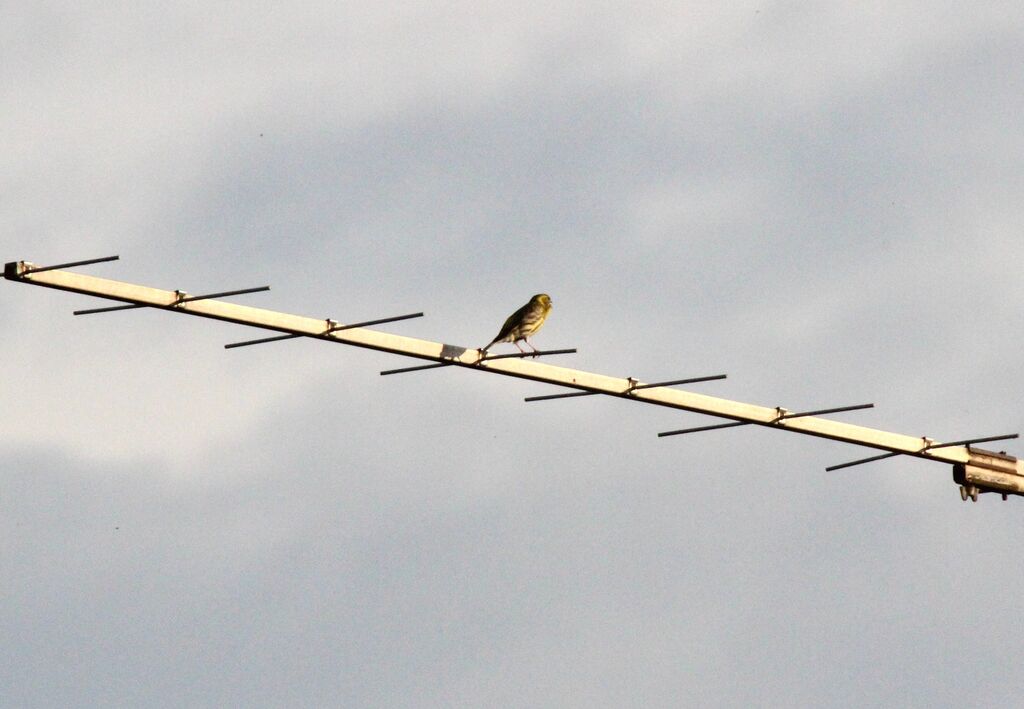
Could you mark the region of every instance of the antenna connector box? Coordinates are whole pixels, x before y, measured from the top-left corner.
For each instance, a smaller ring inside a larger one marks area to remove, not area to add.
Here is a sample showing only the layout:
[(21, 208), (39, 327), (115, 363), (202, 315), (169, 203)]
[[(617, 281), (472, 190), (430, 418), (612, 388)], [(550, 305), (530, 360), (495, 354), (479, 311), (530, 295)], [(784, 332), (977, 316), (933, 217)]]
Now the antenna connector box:
[(1001, 453), (969, 448), (970, 462), (954, 464), (953, 479), (960, 486), (961, 496), (965, 501), (969, 498), (976, 502), (978, 494), (992, 492), (1002, 494), (1004, 499), (1010, 494), (1024, 496), (1024, 474), (1022, 474), (1021, 461), (1014, 457)]

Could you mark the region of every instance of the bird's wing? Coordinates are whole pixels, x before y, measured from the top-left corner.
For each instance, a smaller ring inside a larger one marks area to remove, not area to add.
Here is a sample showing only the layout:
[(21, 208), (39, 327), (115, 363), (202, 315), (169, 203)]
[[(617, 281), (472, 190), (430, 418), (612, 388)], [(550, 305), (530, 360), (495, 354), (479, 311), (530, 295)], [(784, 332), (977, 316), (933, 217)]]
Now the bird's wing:
[(530, 305), (529, 303), (520, 308), (507, 318), (504, 324), (495, 339), (497, 341), (508, 336), (517, 325), (521, 323)]

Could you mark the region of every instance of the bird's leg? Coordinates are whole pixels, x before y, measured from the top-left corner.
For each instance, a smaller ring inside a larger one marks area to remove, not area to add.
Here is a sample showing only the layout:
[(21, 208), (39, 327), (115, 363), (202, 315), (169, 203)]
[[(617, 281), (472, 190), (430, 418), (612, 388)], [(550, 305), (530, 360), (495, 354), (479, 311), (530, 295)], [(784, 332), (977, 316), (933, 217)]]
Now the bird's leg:
[(532, 345), (528, 339), (529, 338), (524, 338), (524, 342), (532, 349), (534, 353), (538, 353), (539, 351), (536, 347)]
[(525, 353), (525, 350), (524, 350), (519, 346), (518, 341), (513, 341), (513, 343), (521, 353)]

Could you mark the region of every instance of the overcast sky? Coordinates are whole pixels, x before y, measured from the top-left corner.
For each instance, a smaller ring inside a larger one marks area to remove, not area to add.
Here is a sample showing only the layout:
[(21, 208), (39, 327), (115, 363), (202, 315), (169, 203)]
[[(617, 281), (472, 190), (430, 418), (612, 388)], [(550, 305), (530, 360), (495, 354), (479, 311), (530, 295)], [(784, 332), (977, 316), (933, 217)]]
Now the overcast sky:
[[(507, 315), (537, 292), (551, 293), (555, 305), (537, 345), (580, 349), (557, 364), (651, 381), (728, 372), (729, 380), (692, 386), (703, 393), (794, 410), (874, 402), (877, 408), (836, 418), (896, 432), (948, 440), (1023, 430), (1024, 12), (1017, 2), (762, 3), (722, 3), (305, 3), (21, 4), (0, 9), (0, 258), (48, 264), (120, 253), (121, 261), (82, 269), (99, 276), (197, 293), (270, 284), (273, 290), (237, 302), (349, 322), (424, 310), (427, 317), (380, 329), (473, 347), (489, 342)], [(1022, 498), (962, 503), (948, 466), (902, 458), (826, 474), (825, 466), (870, 455), (872, 450), (757, 428), (657, 439), (656, 432), (716, 420), (609, 398), (523, 403), (554, 387), (460, 370), (378, 377), (409, 359), (324, 343), (296, 341), (225, 351), (222, 344), (261, 335), (252, 329), (154, 311), (71, 317), (98, 300), (2, 281), (0, 293), (0, 693), (6, 706), (559, 706), (1013, 706), (1021, 697)]]

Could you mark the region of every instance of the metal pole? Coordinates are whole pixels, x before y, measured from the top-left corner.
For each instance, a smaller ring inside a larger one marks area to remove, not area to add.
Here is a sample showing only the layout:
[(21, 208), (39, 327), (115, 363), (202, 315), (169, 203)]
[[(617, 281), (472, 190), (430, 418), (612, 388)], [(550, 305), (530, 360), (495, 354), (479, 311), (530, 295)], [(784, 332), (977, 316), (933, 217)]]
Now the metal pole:
[[(251, 288), (227, 291), (202, 295), (190, 296), (179, 298), (169, 306), (175, 306), (184, 303), (250, 293), (269, 291), (271, 286), (264, 286)], [(166, 306), (154, 306), (147, 304), (142, 304), (134, 303), (126, 305), (73, 311), (73, 315), (80, 315), (93, 314), (149, 307), (168, 307)], [(182, 291), (174, 291), (177, 293), (182, 293)], [(34, 271), (31, 273), (36, 273), (39, 271)]]
[[(626, 393), (638, 390), (662, 387), (674, 385), (694, 383), (717, 380), (726, 379), (726, 374), (715, 375), (674, 380), (633, 386), (627, 389)], [(529, 402), (597, 395), (604, 392), (583, 391), (585, 392), (574, 392), (549, 395), (526, 397), (524, 401)]]
[[(549, 364), (524, 357), (497, 356), (486, 360), (480, 350), (396, 335), (365, 328), (357, 328), (320, 338), (329, 341), (427, 360), (432, 367), (458, 365), (483, 371), (597, 393), (603, 393), (634, 401), (730, 419), (735, 422), (768, 425), (779, 424), (780, 409), (724, 399), (664, 386), (649, 387), (630, 378), (615, 377)], [(31, 263), (14, 263), (5, 267), (5, 275), (9, 280), (148, 306), (160, 307), (170, 311), (258, 327), (299, 336), (321, 336), (324, 330), (324, 320), (299, 316), (211, 299), (190, 301), (173, 307), (180, 298), (179, 293), (57, 269), (35, 270)], [(887, 453), (883, 457), (902, 454), (954, 464), (974, 464), (981, 452), (956, 444), (941, 444), (928, 448), (922, 446), (922, 437), (889, 432), (811, 415), (785, 418), (785, 425), (772, 426), (778, 429), (876, 448)], [(1012, 478), (1024, 477), (1024, 467), (1019, 459), (1009, 457)]]
[[(365, 327), (373, 325), (421, 317), (425, 314), (420, 312), (411, 314), (378, 319), (356, 323), (343, 325), (339, 325), (329, 328), (322, 333), (321, 336), (344, 330)], [(289, 334), (284, 335), (225, 344), (223, 348), (228, 349), (289, 339), (293, 339), (308, 336), (304, 334)]]
[(98, 258), (78, 261), (59, 264), (42, 267), (37, 267), (33, 266), (27, 273), (39, 273), (47, 271), (62, 269), (92, 264), (120, 260), (118, 255)]

